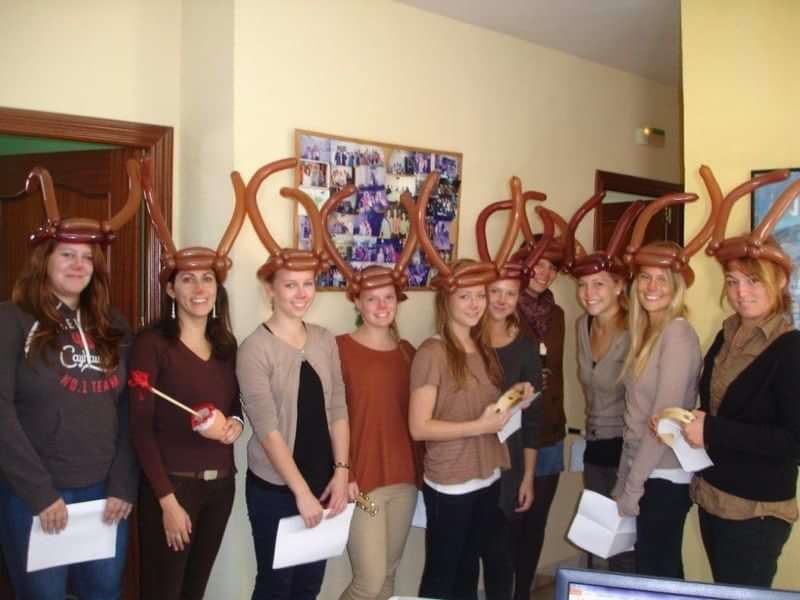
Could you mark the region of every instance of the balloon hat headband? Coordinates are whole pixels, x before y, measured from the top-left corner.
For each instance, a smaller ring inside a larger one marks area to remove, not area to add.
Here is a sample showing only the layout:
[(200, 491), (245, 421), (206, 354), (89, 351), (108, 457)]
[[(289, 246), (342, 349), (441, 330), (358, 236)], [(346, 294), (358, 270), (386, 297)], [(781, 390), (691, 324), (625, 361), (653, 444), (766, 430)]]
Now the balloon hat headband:
[[(511, 199), (495, 202), (484, 208), (479, 214), (476, 224), (476, 235), (479, 255), (482, 261), (487, 262), (492, 261), (488, 249), (486, 231), (486, 225), (490, 216), (501, 210), (512, 210), (512, 220), (515, 213), (519, 215), (520, 223), (518, 229), (531, 230), (525, 210), (525, 203), (530, 200), (544, 201), (547, 197), (543, 193), (533, 190), (522, 192), (520, 179), (513, 176), (510, 181), (511, 193)], [(497, 261), (505, 253), (508, 257), (508, 252), (501, 246), (494, 261), (497, 272), (497, 279), (509, 279), (521, 281), (521, 288), (527, 287), (528, 282), (531, 271), (553, 238), (553, 224), (549, 217), (545, 224), (546, 233), (539, 241), (532, 244), (527, 244), (502, 263)], [(517, 234), (508, 242), (513, 246)], [(531, 231), (530, 236), (531, 240), (533, 236)]]
[(437, 270), (437, 274), (431, 281), (432, 286), (450, 293), (459, 288), (488, 284), (497, 279), (497, 264), (504, 264), (507, 258), (520, 227), (520, 214), (518, 209), (513, 210), (506, 232), (494, 262), (486, 260), (479, 262), (462, 263), (455, 267), (445, 263), (432, 243), (427, 232), (426, 221), (427, 206), (431, 192), (438, 182), (439, 176), (438, 171), (432, 171), (425, 180), (414, 214), (414, 219), (420, 244), (429, 261)]
[(323, 227), (319, 211), (311, 198), (299, 189), (286, 187), (280, 188), (280, 195), (286, 198), (293, 199), (301, 204), (310, 220), (312, 232), (312, 247), (311, 251), (292, 248), (281, 248), (269, 232), (257, 204), (258, 189), (269, 176), (278, 171), (296, 168), (298, 159), (290, 158), (270, 163), (258, 169), (247, 184), (246, 193), (246, 209), (257, 235), (271, 256), (259, 269), (257, 274), (260, 279), (267, 280), (278, 270), (283, 269), (294, 271), (311, 271), (318, 272), (329, 268), (328, 257), (323, 245)]
[[(400, 302), (408, 297), (402, 292), (407, 286), (407, 280), (406, 269), (416, 248), (418, 243), (416, 222), (412, 219), (409, 233), (405, 241), (401, 254), (392, 268), (378, 265), (369, 266), (359, 271), (352, 269), (343, 258), (334, 244), (327, 227), (328, 217), (344, 199), (350, 196), (355, 192), (355, 188), (350, 184), (334, 194), (324, 203), (321, 213), (322, 228), (324, 245), (328, 255), (347, 282), (347, 298), (351, 301), (355, 300), (362, 291), (391, 285), (395, 287)], [(400, 201), (409, 216), (413, 216), (416, 210), (412, 196), (407, 191), (400, 195)], [(430, 194), (431, 188), (423, 188), (421, 194)]]
[[(751, 233), (725, 239), (725, 234), (731, 209), (734, 203), (740, 198), (765, 185), (785, 180), (789, 175), (789, 170), (779, 170), (760, 175), (742, 184), (727, 194), (721, 202), (721, 209), (712, 234), (711, 241), (706, 249), (707, 254), (714, 257), (722, 264), (735, 260), (745, 258), (766, 259), (778, 265), (788, 276), (792, 269), (792, 261), (769, 237), (776, 224), (793, 200), (800, 195), (800, 180), (794, 182), (783, 191), (760, 223)], [(711, 196), (722, 197), (719, 186), (710, 168), (704, 165), (700, 171)]]
[(245, 186), (241, 176), (237, 171), (231, 172), (231, 180), (234, 188), (235, 204), (231, 219), (216, 250), (204, 247), (190, 247), (177, 250), (163, 216), (160, 204), (154, 194), (149, 179), (149, 163), (145, 163), (145, 200), (150, 218), (162, 247), (161, 264), (159, 279), (162, 285), (168, 281), (175, 271), (210, 269), (214, 271), (218, 283), (223, 283), (233, 263), (228, 256), (232, 246), (242, 227), (245, 215)]
[(623, 261), (619, 255), (622, 249), (625, 236), (631, 226), (645, 206), (643, 201), (634, 202), (627, 208), (617, 223), (605, 250), (599, 250), (591, 254), (582, 256), (575, 256), (574, 248), (575, 234), (578, 226), (588, 213), (602, 203), (605, 193), (601, 192), (594, 195), (585, 202), (572, 217), (567, 227), (563, 270), (570, 273), (573, 277), (578, 278), (603, 271), (614, 274), (624, 279), (629, 278), (631, 274), (630, 269)]
[(31, 193), (41, 189), (47, 221), (30, 235), (29, 239), (33, 246), (50, 239), (61, 242), (109, 245), (116, 237), (116, 232), (137, 213), (141, 199), (141, 177), (139, 163), (133, 159), (129, 159), (126, 164), (129, 183), (128, 197), (123, 207), (111, 219), (100, 221), (88, 218), (73, 217), (62, 219), (59, 210), (52, 178), (46, 169), (38, 166), (33, 168), (26, 180), (26, 192)]
[(711, 210), (705, 225), (685, 248), (675, 243), (655, 242), (642, 246), (642, 244), (647, 226), (654, 215), (667, 206), (692, 202), (698, 199), (697, 194), (677, 193), (669, 193), (654, 200), (638, 215), (631, 239), (625, 251), (624, 262), (634, 271), (644, 266), (657, 267), (671, 270), (682, 275), (688, 288), (694, 282), (694, 273), (688, 263), (691, 258), (709, 239), (719, 208), (718, 198), (711, 193)]

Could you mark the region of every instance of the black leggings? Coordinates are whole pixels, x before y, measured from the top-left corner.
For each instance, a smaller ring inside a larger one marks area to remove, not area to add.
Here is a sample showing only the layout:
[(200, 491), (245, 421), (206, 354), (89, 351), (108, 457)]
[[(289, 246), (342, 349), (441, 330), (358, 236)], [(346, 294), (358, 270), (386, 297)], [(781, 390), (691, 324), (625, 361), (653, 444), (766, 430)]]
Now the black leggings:
[(529, 600), (531, 588), (538, 564), (544, 542), (546, 523), (550, 508), (557, 490), (560, 473), (551, 475), (534, 477), (534, 501), (530, 510), (521, 514), (519, 521), (513, 521), (510, 527), (510, 539), (515, 577), (514, 600)]

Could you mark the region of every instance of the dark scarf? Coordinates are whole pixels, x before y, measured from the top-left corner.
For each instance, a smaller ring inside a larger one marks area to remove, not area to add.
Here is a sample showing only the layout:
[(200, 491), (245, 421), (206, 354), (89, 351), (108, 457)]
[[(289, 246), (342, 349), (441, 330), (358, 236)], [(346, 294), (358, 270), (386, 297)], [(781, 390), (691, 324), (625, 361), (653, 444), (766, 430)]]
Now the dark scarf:
[(519, 300), (519, 310), (522, 316), (533, 331), (540, 340), (544, 339), (548, 328), (549, 322), (555, 305), (554, 294), (548, 289), (536, 296), (527, 288), (521, 296)]

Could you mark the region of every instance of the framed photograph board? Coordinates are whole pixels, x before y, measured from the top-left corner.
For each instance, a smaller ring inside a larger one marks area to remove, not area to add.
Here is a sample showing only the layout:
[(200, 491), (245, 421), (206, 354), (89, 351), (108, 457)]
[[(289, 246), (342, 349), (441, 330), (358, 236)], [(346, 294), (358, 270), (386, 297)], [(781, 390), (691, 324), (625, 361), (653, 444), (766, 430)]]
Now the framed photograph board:
[[(795, 265), (800, 265), (800, 200), (795, 199), (785, 212), (773, 230), (772, 235)], [(751, 230), (757, 226), (780, 195), (788, 186), (800, 178), (800, 168), (792, 168), (788, 179), (759, 188), (754, 191), (751, 198)], [(796, 267), (792, 274), (790, 282), (790, 292), (792, 299), (792, 311), (796, 327), (800, 328), (800, 278)], [(751, 176), (755, 176), (769, 172), (771, 170), (753, 170)]]
[[(446, 262), (457, 259), (458, 221), (462, 172), (462, 157), (461, 153), (398, 145), (297, 129), (295, 133), (295, 151), (299, 162), (296, 174), (296, 185), (311, 197), (319, 208), (336, 191), (349, 184), (356, 186), (356, 193), (344, 200), (330, 216), (326, 225), (342, 257), (357, 271), (371, 265), (393, 266), (399, 256), (410, 227), (408, 215), (399, 200), (401, 194), (407, 189), (415, 199), (429, 173), (436, 168), (441, 177), (429, 200), (426, 218), (429, 237)], [(423, 252), (418, 248), (408, 266), (409, 290), (429, 289), (429, 281), (434, 274)], [(294, 222), (295, 242), (298, 248), (309, 249), (311, 244), (310, 222), (303, 208), (298, 204)], [(344, 288), (346, 283), (335, 267), (317, 277), (318, 290), (334, 290)]]

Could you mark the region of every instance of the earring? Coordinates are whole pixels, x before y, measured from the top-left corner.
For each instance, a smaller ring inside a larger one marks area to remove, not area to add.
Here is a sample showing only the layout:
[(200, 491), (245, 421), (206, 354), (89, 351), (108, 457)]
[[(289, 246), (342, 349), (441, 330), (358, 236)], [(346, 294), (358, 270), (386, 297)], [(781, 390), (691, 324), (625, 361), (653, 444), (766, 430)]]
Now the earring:
[(172, 303), (171, 314), (171, 318), (174, 320), (176, 317), (176, 311), (175, 300), (173, 299)]
[(216, 300), (214, 304), (213, 303), (212, 314), (212, 318), (215, 319), (217, 318), (217, 307)]

